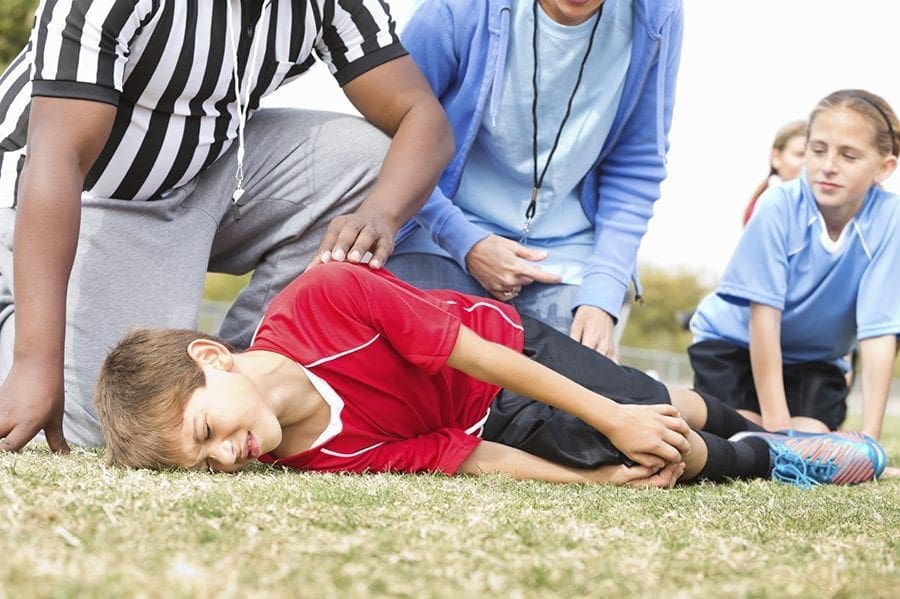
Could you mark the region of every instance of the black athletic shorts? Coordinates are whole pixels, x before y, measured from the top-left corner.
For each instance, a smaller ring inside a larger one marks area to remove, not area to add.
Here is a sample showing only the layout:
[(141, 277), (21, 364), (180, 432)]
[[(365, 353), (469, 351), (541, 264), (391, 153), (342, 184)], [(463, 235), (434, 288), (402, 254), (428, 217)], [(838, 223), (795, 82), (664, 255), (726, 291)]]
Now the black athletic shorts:
[[(694, 388), (717, 397), (726, 404), (735, 408), (760, 413), (760, 408), (752, 374), (749, 350), (727, 342), (713, 340), (696, 343), (687, 348), (694, 373)], [(844, 374), (837, 366), (822, 361), (783, 365), (783, 376), (788, 407), (791, 416), (804, 416), (818, 419), (834, 431), (842, 424), (846, 415), (846, 399), (849, 393)]]
[[(578, 468), (593, 468), (609, 464), (634, 464), (622, 455), (605, 436), (575, 416), (527, 397), (502, 390), (494, 400), (481, 438), (517, 448), (555, 463)], [(525, 337), (523, 353), (532, 359), (598, 393), (622, 404), (670, 404), (671, 400), (665, 386), (639, 370), (618, 365), (606, 357), (535, 319), (522, 315)]]

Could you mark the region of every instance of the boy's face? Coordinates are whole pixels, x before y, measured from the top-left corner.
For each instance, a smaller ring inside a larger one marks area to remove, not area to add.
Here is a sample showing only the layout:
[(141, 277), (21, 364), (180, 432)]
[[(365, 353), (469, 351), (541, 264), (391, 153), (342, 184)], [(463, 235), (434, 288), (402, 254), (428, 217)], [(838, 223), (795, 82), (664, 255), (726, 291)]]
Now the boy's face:
[(273, 450), (281, 443), (282, 429), (276, 415), (248, 378), (235, 369), (229, 369), (203, 364), (206, 386), (195, 390), (187, 402), (179, 435), (180, 446), (178, 467), (190, 469), (200, 469), (218, 472), (236, 472), (260, 456)]

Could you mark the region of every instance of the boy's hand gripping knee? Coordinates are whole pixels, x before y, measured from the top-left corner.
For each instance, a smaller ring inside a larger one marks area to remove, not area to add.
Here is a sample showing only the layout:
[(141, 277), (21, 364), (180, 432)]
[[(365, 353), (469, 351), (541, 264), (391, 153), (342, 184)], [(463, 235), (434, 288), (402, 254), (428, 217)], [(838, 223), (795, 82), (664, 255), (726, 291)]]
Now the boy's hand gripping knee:
[(686, 422), (682, 419), (674, 406), (666, 404), (650, 406), (620, 405), (614, 422), (607, 435), (614, 445), (625, 455), (637, 463), (652, 468), (661, 468), (668, 464), (680, 462), (691, 452), (687, 438), (690, 429)]

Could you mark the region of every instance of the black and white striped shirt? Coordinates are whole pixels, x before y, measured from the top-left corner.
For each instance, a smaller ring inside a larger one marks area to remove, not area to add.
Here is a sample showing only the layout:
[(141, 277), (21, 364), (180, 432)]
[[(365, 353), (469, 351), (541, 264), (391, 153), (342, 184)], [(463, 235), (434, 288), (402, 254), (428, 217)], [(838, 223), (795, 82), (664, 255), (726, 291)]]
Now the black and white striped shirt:
[[(406, 53), (400, 44), (386, 2), (374, 0), (42, 0), (29, 43), (0, 78), (0, 207), (14, 205), (15, 185), (25, 157), (30, 100), (33, 95), (94, 100), (118, 106), (110, 138), (85, 181), (84, 196), (136, 200), (155, 199), (188, 182), (223, 153), (237, 136), (238, 110), (233, 81), (233, 51), (228, 36), (227, 11), (231, 9), (243, 98), (249, 97), (249, 112), (258, 107), (261, 98), (307, 70), (314, 63), (313, 51), (326, 63), (341, 86), (372, 68)], [(260, 36), (255, 68), (246, 69), (254, 36)]]

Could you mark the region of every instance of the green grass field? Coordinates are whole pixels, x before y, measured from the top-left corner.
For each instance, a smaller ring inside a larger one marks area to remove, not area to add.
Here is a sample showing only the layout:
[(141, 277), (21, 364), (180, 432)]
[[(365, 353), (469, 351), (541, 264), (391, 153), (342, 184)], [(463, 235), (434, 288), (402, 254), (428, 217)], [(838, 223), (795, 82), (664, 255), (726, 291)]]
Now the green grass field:
[[(503, 477), (481, 478), (389, 475), (349, 476), (303, 474), (259, 467), (234, 476), (176, 472), (156, 473), (105, 468), (100, 452), (82, 450), (58, 457), (40, 446), (0, 457), (0, 598), (137, 596), (144, 597), (296, 597), (414, 596), (591, 597), (897, 597), (900, 586), (900, 478), (849, 487), (822, 487), (808, 491), (767, 481), (687, 486), (668, 491), (516, 482)], [(894, 465), (900, 460), (900, 416), (888, 416), (883, 440)]]

